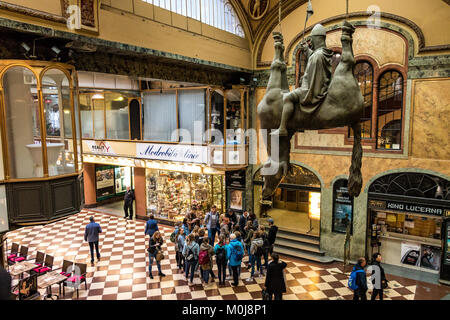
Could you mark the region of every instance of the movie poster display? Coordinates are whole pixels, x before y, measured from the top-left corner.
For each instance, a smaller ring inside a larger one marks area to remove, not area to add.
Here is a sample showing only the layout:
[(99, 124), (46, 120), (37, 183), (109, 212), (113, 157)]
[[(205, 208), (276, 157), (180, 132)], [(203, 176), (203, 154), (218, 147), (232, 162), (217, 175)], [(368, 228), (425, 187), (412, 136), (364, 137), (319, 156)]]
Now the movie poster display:
[(353, 197), (350, 196), (348, 192), (348, 179), (340, 179), (335, 182), (333, 188), (333, 222), (332, 226), (333, 228), (333, 232), (342, 233), (346, 233), (348, 223), (350, 223), (350, 232), (352, 235), (353, 223)]
[(420, 244), (403, 242), (401, 246), (401, 263), (404, 264), (414, 266), (419, 266), (420, 260), (420, 252), (421, 248)]
[(244, 191), (240, 190), (231, 190), (233, 189), (229, 190), (230, 194), (229, 199), (230, 199), (230, 203), (229, 208), (232, 209), (242, 211), (243, 209), (243, 197)]
[(420, 262), (420, 266), (424, 268), (435, 270), (439, 270), (440, 269), (441, 259), (441, 248), (433, 246), (421, 244)]

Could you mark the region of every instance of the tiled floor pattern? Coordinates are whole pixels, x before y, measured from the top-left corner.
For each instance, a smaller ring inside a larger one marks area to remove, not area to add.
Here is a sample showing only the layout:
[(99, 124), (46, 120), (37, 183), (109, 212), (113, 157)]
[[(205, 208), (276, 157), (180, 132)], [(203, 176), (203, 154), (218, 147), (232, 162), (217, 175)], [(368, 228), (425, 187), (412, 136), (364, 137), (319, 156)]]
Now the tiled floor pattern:
[[(187, 299), (212, 300), (236, 300), (261, 299), (261, 293), (264, 277), (257, 277), (248, 283), (249, 272), (243, 267), (239, 287), (232, 287), (228, 281), (224, 287), (219, 287), (216, 281), (206, 286), (202, 285), (198, 276), (195, 277), (194, 286), (189, 287), (182, 272), (176, 266), (174, 245), (169, 240), (172, 228), (159, 225), (165, 240), (163, 248), (167, 258), (161, 262), (165, 277), (156, 276), (157, 270), (155, 263), (153, 267), (154, 280), (148, 277), (148, 266), (147, 247), (148, 237), (144, 237), (144, 221), (128, 221), (122, 218), (90, 211), (84, 211), (61, 221), (43, 226), (25, 227), (8, 233), (8, 244), (15, 242), (28, 246), (32, 256), (38, 250), (55, 256), (55, 268), (61, 267), (63, 259), (88, 263), (88, 290), (80, 289), (80, 300), (110, 300), (139, 299), (162, 300)], [(288, 264), (285, 275), (288, 290), (284, 295), (285, 300), (352, 299), (352, 292), (347, 288), (348, 274), (343, 273), (337, 264), (327, 265), (319, 265), (291, 258), (282, 257)], [(100, 223), (103, 231), (100, 237), (100, 249), (102, 257), (100, 262), (96, 262), (95, 266), (90, 266), (89, 246), (83, 239), (85, 226), (88, 222), (91, 215), (95, 216), (96, 222)], [(411, 300), (416, 298), (417, 282), (403, 278), (390, 279), (390, 289), (385, 291), (385, 299)], [(68, 288), (64, 299), (76, 298), (72, 289)], [(59, 292), (56, 284), (53, 288), (54, 293)], [(428, 298), (426, 293), (419, 298)], [(217, 275), (217, 267), (213, 268)]]

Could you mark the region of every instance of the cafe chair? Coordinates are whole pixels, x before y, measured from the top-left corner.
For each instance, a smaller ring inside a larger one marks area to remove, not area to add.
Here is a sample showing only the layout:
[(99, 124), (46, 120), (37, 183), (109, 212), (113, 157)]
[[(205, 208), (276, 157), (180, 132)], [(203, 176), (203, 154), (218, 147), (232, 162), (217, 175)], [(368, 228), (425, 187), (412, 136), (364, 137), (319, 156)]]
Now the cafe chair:
[(37, 274), (42, 275), (46, 273), (47, 272), (52, 270), (53, 266), (54, 257), (47, 254), (45, 257), (44, 266), (38, 267), (32, 270), (31, 274)]
[(77, 296), (77, 300), (79, 297), (79, 288), (83, 282), (85, 285), (85, 290), (87, 290), (87, 283), (86, 279), (87, 269), (87, 264), (77, 263), (75, 263), (75, 267), (74, 270), (75, 274), (66, 280), (63, 285), (63, 295), (65, 295), (64, 286), (70, 286), (76, 288)]
[(19, 248), (19, 244), (15, 243), (12, 243), (10, 254), (7, 257), (8, 262), (9, 260), (18, 256)]
[(24, 261), (27, 259), (28, 251), (28, 247), (22, 245), (20, 248), (19, 256), (12, 257), (8, 259), (8, 264), (11, 265), (15, 264), (15, 263)]
[(37, 251), (34, 263), (37, 267), (42, 267), (44, 263), (45, 253), (38, 251)]
[[(72, 276), (73, 268), (73, 264), (75, 264), (71, 261), (65, 260), (63, 260), (63, 263), (60, 274), (66, 276), (64, 277), (69, 278)], [(62, 285), (63, 293), (63, 298), (65, 295), (64, 284), (66, 280), (64, 280), (59, 283), (59, 292), (61, 295), (61, 287)]]

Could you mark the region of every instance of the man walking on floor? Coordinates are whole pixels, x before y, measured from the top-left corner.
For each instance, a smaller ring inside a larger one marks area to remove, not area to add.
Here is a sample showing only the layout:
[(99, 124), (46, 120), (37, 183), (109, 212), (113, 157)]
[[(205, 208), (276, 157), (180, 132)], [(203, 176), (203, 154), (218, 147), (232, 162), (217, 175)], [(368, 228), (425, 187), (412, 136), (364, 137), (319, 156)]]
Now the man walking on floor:
[(125, 219), (127, 219), (128, 217), (128, 212), (129, 210), (129, 219), (132, 220), (133, 216), (133, 200), (135, 200), (135, 195), (133, 190), (128, 186), (127, 186), (124, 198), (124, 205)]
[(98, 262), (100, 260), (99, 245), (99, 234), (103, 232), (99, 224), (94, 221), (94, 217), (90, 216), (90, 222), (86, 227), (85, 231), (84, 240), (88, 242), (90, 247), (91, 259), (91, 264), (94, 264), (94, 245), (96, 252)]

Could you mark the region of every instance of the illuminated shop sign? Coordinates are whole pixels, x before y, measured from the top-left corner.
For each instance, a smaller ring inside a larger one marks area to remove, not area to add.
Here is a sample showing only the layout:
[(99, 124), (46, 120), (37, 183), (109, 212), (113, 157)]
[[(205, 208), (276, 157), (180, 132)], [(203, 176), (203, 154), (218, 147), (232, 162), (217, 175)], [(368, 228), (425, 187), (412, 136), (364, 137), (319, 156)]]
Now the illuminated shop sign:
[(136, 157), (141, 158), (156, 160), (171, 161), (181, 162), (198, 163), (207, 163), (207, 148), (202, 146), (178, 145), (149, 144), (144, 144), (136, 143)]
[(84, 142), (88, 145), (90, 153), (96, 154), (115, 155), (117, 155), (116, 154), (109, 143), (104, 141), (85, 140)]
[(402, 202), (393, 201), (389, 201), (369, 200), (369, 207), (373, 209), (380, 209), (391, 210), (422, 214), (429, 215), (444, 216), (444, 213), (449, 210), (441, 207), (428, 205), (424, 205), (414, 204)]

